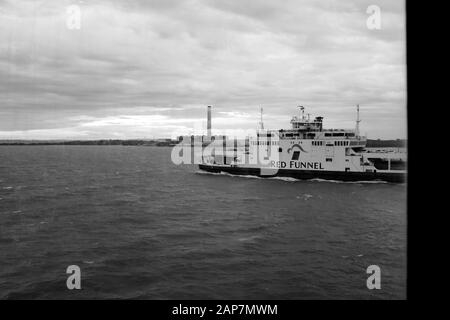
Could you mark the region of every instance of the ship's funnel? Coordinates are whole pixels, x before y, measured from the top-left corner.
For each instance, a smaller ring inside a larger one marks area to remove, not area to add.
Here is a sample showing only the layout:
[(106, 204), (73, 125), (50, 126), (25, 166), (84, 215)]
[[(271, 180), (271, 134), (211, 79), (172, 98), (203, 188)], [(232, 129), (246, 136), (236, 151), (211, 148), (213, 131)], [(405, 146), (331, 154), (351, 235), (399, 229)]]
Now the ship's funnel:
[(211, 137), (211, 106), (208, 106), (207, 109), (207, 136), (210, 137)]

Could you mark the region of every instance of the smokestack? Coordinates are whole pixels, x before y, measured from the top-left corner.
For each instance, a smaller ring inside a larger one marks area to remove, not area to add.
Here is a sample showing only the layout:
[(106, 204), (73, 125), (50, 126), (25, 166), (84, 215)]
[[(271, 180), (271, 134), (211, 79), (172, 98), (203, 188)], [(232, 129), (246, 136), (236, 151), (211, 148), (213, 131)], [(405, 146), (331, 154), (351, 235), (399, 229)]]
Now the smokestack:
[(208, 106), (207, 109), (207, 136), (210, 137), (211, 137), (211, 106)]

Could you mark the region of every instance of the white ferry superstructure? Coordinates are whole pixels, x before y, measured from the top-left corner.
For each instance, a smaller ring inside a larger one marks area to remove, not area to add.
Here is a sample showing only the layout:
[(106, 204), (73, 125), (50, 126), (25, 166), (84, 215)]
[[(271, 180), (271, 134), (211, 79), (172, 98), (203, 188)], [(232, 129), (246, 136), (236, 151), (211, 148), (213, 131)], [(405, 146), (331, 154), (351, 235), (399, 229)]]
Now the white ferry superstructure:
[[(240, 139), (231, 139), (225, 136), (211, 136), (211, 108), (208, 107), (208, 135), (200, 137), (200, 141), (191, 137), (192, 146), (197, 141), (201, 146), (202, 153), (199, 159), (199, 169), (204, 171), (217, 173), (222, 172), (238, 175), (252, 175), (262, 177), (290, 177), (298, 179), (320, 179), (350, 181), (372, 181), (377, 180), (391, 182), (403, 182), (406, 178), (406, 154), (368, 153), (365, 150), (367, 139), (359, 134), (359, 105), (357, 111), (356, 129), (348, 130), (323, 128), (323, 117), (316, 117), (312, 120), (304, 115), (304, 108), (300, 107), (301, 115), (292, 117), (291, 128), (278, 130), (265, 130), (263, 124), (261, 115), (260, 129), (256, 131), (256, 136)], [(209, 148), (209, 152), (203, 152)]]

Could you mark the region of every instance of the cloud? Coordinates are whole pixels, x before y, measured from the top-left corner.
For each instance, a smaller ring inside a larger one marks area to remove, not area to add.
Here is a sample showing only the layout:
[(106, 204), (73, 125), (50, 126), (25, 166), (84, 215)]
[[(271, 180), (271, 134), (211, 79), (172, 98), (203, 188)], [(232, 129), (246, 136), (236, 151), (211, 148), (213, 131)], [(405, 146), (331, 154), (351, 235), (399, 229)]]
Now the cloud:
[[(191, 0), (185, 1), (49, 1), (0, 1), (0, 137), (17, 138), (44, 136), (51, 138), (135, 137), (136, 133), (160, 137), (191, 126), (193, 119), (205, 119), (205, 105), (214, 105), (215, 130), (225, 129), (237, 123), (248, 129), (255, 127), (260, 106), (264, 107), (266, 126), (273, 128), (286, 127), (298, 104), (305, 105), (312, 114), (325, 116), (325, 125), (340, 127), (352, 124), (356, 104), (360, 103), (363, 120), (361, 127), (373, 137), (394, 138), (406, 136), (406, 84), (404, 3), (400, 1), (378, 1), (382, 15), (382, 30), (369, 30), (366, 26), (367, 8), (371, 3), (364, 1), (309, 1), (287, 0), (279, 2), (250, 0), (222, 1)], [(81, 30), (70, 30), (66, 27), (67, 5), (76, 4), (81, 8)], [(115, 118), (134, 122), (134, 131), (127, 125), (102, 125)]]

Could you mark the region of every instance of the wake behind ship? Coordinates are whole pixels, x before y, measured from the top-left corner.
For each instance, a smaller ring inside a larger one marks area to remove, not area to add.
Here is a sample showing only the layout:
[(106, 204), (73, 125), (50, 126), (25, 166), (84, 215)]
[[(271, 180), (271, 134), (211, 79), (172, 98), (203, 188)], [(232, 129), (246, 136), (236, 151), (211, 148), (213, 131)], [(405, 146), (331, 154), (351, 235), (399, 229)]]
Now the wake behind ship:
[(355, 130), (323, 129), (323, 117), (316, 117), (312, 120), (304, 115), (304, 107), (301, 107), (301, 116), (294, 116), (291, 121), (291, 129), (265, 130), (261, 116), (260, 127), (255, 136), (238, 139), (211, 135), (211, 107), (208, 107), (208, 136), (198, 136), (184, 137), (184, 146), (189, 146), (193, 152), (193, 158), (197, 160), (200, 170), (216, 173), (223, 172), (236, 175), (249, 175), (263, 177), (289, 177), (299, 179), (319, 179), (349, 181), (371, 181), (404, 182), (406, 178), (406, 154), (394, 152), (375, 153), (366, 151), (367, 138), (359, 134), (359, 105)]

